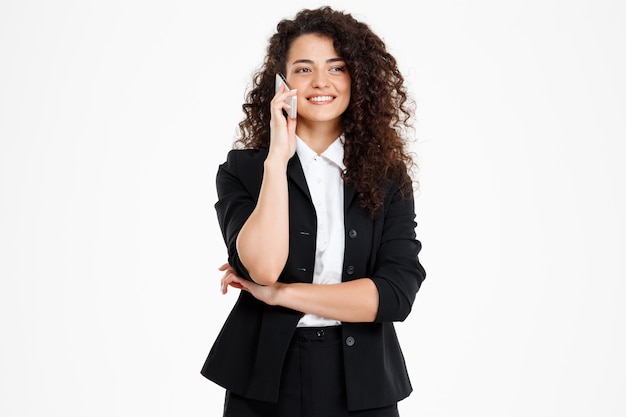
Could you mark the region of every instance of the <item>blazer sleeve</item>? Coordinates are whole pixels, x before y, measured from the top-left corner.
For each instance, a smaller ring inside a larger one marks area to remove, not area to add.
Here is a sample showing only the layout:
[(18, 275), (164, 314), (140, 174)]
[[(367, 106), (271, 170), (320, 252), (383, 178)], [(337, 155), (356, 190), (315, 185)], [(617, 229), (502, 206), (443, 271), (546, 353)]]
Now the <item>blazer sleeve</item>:
[(379, 306), (375, 322), (405, 321), (410, 312), (417, 293), (426, 275), (425, 271), (419, 260), (418, 255), (421, 250), (421, 242), (416, 239), (416, 229), (414, 201), (412, 190), (402, 194), (398, 188), (392, 195), (384, 213), (380, 243), (377, 251), (374, 272), (371, 277), (378, 290), (379, 296)]
[(252, 280), (248, 272), (242, 263), (237, 252), (236, 243), (239, 232), (255, 208), (260, 190), (263, 172), (263, 163), (264, 157), (259, 151), (241, 150), (230, 150), (226, 162), (219, 166), (216, 178), (216, 185), (218, 200), (215, 204), (218, 221), (227, 250), (229, 263), (238, 275), (248, 280)]

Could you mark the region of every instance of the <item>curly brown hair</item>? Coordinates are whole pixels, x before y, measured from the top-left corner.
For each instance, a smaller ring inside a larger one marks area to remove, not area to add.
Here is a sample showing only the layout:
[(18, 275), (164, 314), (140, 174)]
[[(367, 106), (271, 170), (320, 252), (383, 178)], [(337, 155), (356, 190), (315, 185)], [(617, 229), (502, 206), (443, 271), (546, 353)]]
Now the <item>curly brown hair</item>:
[(350, 14), (326, 6), (316, 9), (304, 9), (297, 13), (293, 20), (283, 20), (278, 23), (276, 33), (270, 37), (264, 64), (253, 76), (252, 87), (247, 93), (243, 109), (246, 117), (239, 124), (240, 135), (235, 143), (235, 147), (251, 149), (264, 149), (269, 147), (270, 135), (270, 102), (274, 96), (275, 73), (285, 71), (286, 60), (291, 43), (298, 37), (305, 34), (318, 34), (333, 39), (335, 51), (345, 60), (351, 79), (351, 100), (341, 120), (345, 140), (344, 149), (344, 181), (354, 186), (361, 207), (373, 217), (382, 205), (386, 187), (391, 183), (400, 181), (402, 193), (412, 190), (413, 182), (411, 175), (415, 163), (407, 148), (408, 134), (412, 129), (413, 111), (413, 101), (409, 99), (404, 83), (404, 79), (397, 66), (396, 59), (387, 51), (385, 43), (372, 31), (368, 25), (357, 20)]

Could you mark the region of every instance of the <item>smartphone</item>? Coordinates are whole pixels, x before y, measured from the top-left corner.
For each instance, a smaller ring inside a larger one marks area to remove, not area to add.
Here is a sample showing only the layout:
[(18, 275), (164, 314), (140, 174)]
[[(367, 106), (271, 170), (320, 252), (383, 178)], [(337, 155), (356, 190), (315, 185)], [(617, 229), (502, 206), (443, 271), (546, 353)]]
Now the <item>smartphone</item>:
[[(291, 106), (287, 113), (290, 118), (297, 118), (297, 96), (293, 96), (288, 98), (284, 101)], [(277, 92), (282, 84), (285, 86), (285, 91), (291, 90), (286, 81), (285, 77), (281, 74), (276, 74), (275, 88), (275, 92)]]

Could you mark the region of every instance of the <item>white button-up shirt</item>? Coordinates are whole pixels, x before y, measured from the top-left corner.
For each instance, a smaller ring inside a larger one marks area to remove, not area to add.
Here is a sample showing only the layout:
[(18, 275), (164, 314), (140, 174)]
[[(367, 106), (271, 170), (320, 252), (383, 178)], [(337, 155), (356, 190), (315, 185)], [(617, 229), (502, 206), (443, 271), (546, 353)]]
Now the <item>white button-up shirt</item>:
[[(344, 151), (343, 142), (343, 136), (339, 136), (320, 156), (305, 144), (300, 138), (296, 137), (296, 151), (302, 166), (317, 216), (317, 232), (315, 262), (313, 276), (313, 284), (335, 284), (341, 282), (344, 256), (345, 241), (344, 212), (344, 196), (343, 181), (341, 174), (345, 169), (343, 162)], [(325, 318), (312, 314), (305, 314), (298, 323), (299, 327), (329, 326), (341, 324), (339, 321)]]

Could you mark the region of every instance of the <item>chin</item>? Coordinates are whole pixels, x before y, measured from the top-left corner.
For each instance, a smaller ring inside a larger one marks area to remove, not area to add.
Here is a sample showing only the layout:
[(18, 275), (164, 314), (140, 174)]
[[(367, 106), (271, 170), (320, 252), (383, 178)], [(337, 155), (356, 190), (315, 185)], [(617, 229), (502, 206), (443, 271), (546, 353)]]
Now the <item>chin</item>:
[(320, 114), (320, 112), (316, 112), (315, 114), (299, 114), (298, 116), (304, 119), (308, 120), (312, 122), (325, 122), (340, 121), (341, 115), (336, 113), (336, 112)]

